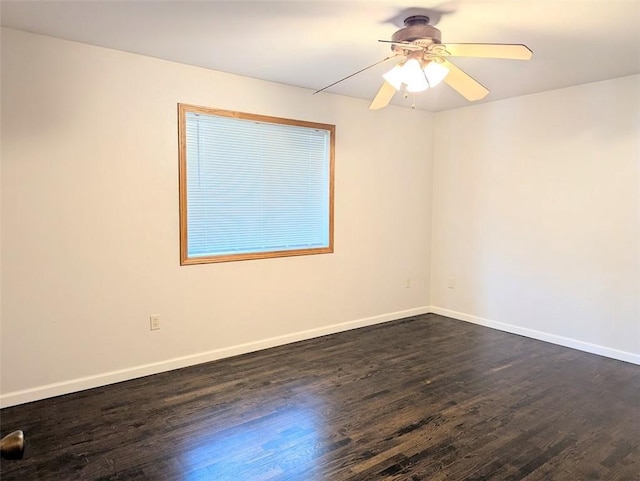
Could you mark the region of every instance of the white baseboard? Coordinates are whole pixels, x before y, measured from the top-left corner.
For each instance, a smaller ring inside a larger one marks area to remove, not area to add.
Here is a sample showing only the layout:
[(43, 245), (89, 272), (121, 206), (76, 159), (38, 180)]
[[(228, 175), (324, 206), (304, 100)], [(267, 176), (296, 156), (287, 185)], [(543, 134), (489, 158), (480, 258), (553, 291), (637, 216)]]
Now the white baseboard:
[(3, 408), (102, 386), (212, 361), (304, 340), (423, 314), (432, 313), (547, 342), (635, 364), (640, 365), (640, 355), (578, 340), (488, 319), (434, 306), (412, 309), (336, 324), (232, 346), (115, 371), (50, 384), (0, 395), (0, 407)]
[(431, 312), (429, 307), (421, 307), (322, 327), (251, 342), (161, 361), (120, 370), (89, 376), (7, 393), (0, 396), (0, 407), (3, 408), (111, 384), (207, 362), (278, 346), (290, 343), (377, 324)]
[(430, 306), (430, 312), (452, 318), (515, 334), (551, 343), (627, 362), (640, 365), (640, 355), (633, 353), (586, 342), (549, 333), (491, 320), (435, 306)]

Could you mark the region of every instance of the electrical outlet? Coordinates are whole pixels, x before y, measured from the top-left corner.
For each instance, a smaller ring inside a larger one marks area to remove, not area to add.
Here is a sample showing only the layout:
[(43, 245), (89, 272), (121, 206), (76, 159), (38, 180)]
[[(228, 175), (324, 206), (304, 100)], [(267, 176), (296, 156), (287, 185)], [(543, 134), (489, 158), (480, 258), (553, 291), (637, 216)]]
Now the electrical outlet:
[(410, 287), (411, 289), (411, 280), (412, 279), (408, 278), (407, 277), (406, 282), (405, 288), (409, 289)]
[(449, 277), (448, 280), (447, 287), (450, 289), (455, 289), (456, 285), (456, 281), (455, 277)]
[(150, 330), (156, 330), (160, 329), (160, 316), (158, 315), (150, 315)]

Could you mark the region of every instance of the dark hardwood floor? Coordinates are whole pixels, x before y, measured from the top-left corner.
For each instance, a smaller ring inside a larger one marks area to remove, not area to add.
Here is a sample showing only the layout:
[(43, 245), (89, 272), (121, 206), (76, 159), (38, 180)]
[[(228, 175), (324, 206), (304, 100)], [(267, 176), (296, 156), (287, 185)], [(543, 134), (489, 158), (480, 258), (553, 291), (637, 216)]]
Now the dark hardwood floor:
[(1, 460), (1, 481), (54, 480), (304, 481), (427, 480), (567, 480), (640, 480), (640, 367), (434, 315), (426, 315), (333, 335), (2, 410), (2, 435), (19, 428), (24, 430), (27, 444), (22, 461)]

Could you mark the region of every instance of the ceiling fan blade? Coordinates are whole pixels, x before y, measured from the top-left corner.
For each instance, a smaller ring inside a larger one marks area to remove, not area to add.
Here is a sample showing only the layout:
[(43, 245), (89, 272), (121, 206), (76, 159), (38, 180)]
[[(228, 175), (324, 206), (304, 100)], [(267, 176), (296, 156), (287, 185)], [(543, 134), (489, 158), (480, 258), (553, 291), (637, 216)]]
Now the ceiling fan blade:
[(372, 101), (368, 109), (375, 110), (380, 109), (386, 107), (389, 103), (396, 92), (396, 89), (392, 85), (385, 81)]
[(449, 72), (444, 81), (468, 100), (472, 101), (479, 100), (485, 97), (489, 92), (487, 89), (474, 79), (459, 68), (444, 58), (442, 65), (449, 69)]
[(369, 69), (385, 62), (396, 56), (392, 55), (364, 68), (357, 71), (337, 81), (318, 90), (313, 93), (314, 95), (323, 91), (339, 83), (352, 77)]
[(526, 46), (521, 44), (484, 44), (472, 43), (450, 44), (445, 44), (446, 51), (450, 56), (461, 57), (475, 57), (524, 60), (529, 60), (532, 56), (533, 52)]

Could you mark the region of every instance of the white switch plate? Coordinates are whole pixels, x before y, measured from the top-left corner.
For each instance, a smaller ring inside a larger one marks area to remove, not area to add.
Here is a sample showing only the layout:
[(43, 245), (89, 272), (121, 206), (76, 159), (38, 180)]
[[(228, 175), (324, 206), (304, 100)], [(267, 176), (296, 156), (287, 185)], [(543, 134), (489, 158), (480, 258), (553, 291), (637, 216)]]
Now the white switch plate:
[(160, 316), (158, 315), (150, 315), (150, 330), (156, 330), (160, 329)]

